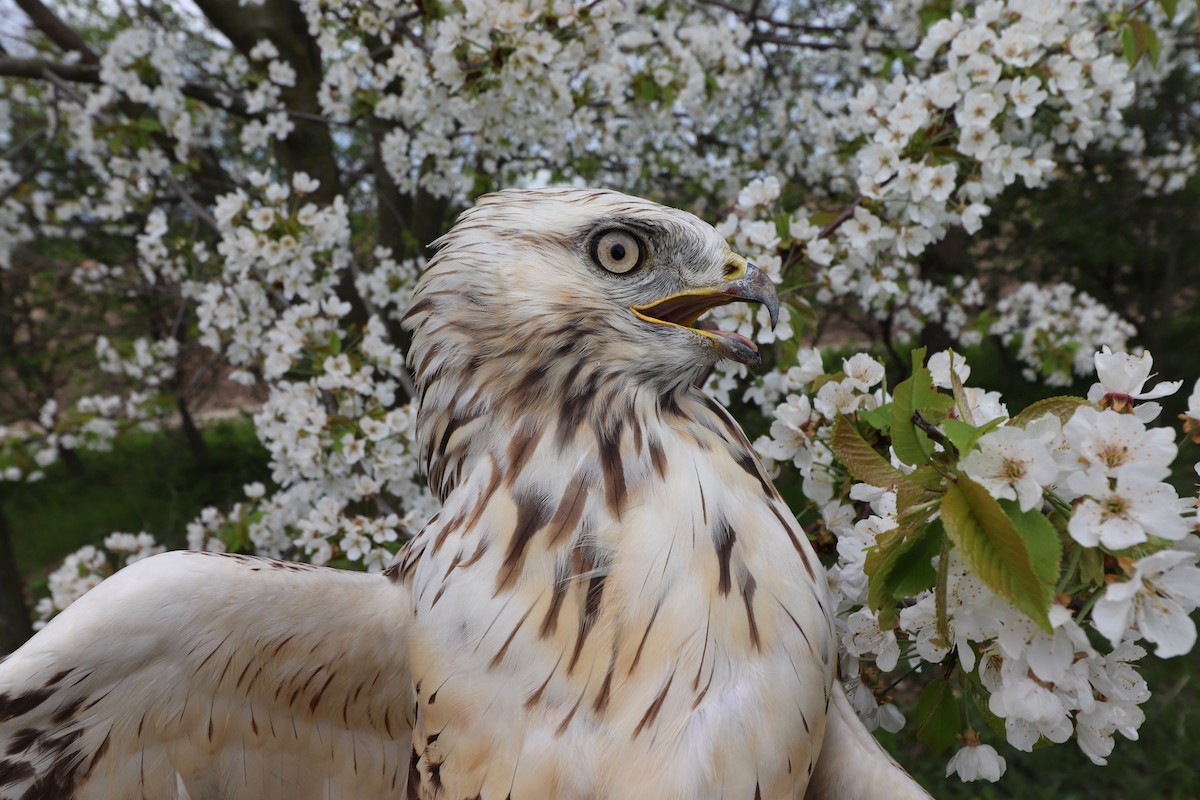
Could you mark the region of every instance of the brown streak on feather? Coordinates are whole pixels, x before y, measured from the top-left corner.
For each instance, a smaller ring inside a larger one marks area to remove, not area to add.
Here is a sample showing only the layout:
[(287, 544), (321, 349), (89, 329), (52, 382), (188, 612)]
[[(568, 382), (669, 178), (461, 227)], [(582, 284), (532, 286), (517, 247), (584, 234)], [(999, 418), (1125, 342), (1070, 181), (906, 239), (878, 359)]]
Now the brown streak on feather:
[[(41, 734), (40, 730), (33, 728), (25, 728), (19, 730), (12, 736), (5, 754), (11, 756), (27, 750), (32, 747)], [(3, 780), (0, 780), (0, 785), (3, 785)]]
[(485, 490), (480, 496), (472, 513), (465, 526), (465, 530), (474, 530), (488, 504), (488, 501), (496, 491), (502, 476), (493, 459), (489, 462), (492, 470), (488, 485)]
[(518, 621), (500, 648), (491, 660), (488, 668), (493, 669), (501, 663), (505, 655), (507, 650), (517, 633), (532, 611), (535, 604), (531, 605)]
[(582, 515), (588, 496), (588, 487), (586, 479), (587, 468), (579, 470), (572, 482), (572, 486), (564, 494), (549, 524), (549, 531), (547, 539), (547, 546), (552, 547), (558, 544), (565, 535), (575, 530)]
[(579, 631), (573, 654), (568, 666), (568, 674), (572, 673), (579, 660), (584, 644), (599, 613), (602, 598), (606, 575), (593, 575), (589, 582), (586, 596), (584, 612), (580, 621)]
[(809, 557), (793, 529), (793, 527), (776, 507), (775, 503), (768, 503), (768, 506), (783, 527), (798, 554), (800, 555), (805, 568), (811, 578), (816, 581), (816, 576), (813, 566), (810, 564)]
[(633, 732), (632, 738), (637, 738), (645, 728), (653, 723), (660, 712), (668, 692), (672, 684), (675, 673), (673, 671), (666, 684), (647, 709)]
[(642, 652), (650, 631), (653, 626), (661, 607), (661, 602), (656, 605), (637, 648), (633, 659), (628, 670), (627, 675), (632, 675), (639, 663)]
[(535, 451), (542, 434), (542, 428), (531, 431), (520, 430), (513, 437), (507, 449), (507, 463), (508, 474), (505, 482), (507, 486), (512, 487), (521, 474), (525, 465)]
[(327, 679), (320, 689), (316, 693), (309, 704), (310, 712), (314, 712), (318, 706), (323, 695), (330, 684), (336, 675), (336, 673), (331, 671)]
[(801, 635), (812, 654), (816, 656), (816, 651), (804, 629), (795, 617), (791, 613), (781, 600), (776, 598), (778, 603), (788, 617), (793, 623)]
[(561, 736), (566, 730), (578, 709), (583, 699), (582, 694), (562, 721), (556, 730), (556, 736)]
[(732, 550), (736, 540), (736, 532), (722, 518), (716, 527), (715, 543), (717, 551), (719, 567), (718, 589), (722, 595), (727, 596), (731, 589), (731, 560)]
[(523, 567), (527, 545), (535, 534), (544, 527), (549, 519), (549, 509), (543, 498), (529, 493), (521, 493), (512, 498), (517, 507), (517, 517), (514, 530), (509, 541), (509, 548), (504, 561), (497, 574), (494, 596), (511, 587)]
[(605, 496), (609, 509), (619, 516), (626, 498), (627, 489), (625, 481), (624, 465), (621, 456), (622, 421), (619, 417), (613, 431), (597, 431), (596, 435), (602, 475), (604, 480), (606, 492)]
[(773, 499), (778, 497), (776, 490), (762, 471), (757, 461), (750, 451), (741, 449), (734, 459), (736, 464), (746, 472), (757, 480), (766, 496)]
[(745, 606), (750, 638), (755, 650), (762, 651), (760, 636), (753, 607), (753, 600), (756, 588), (756, 579), (751, 575), (747, 575), (742, 586), (742, 595)]
[(11, 696), (7, 693), (0, 693), (0, 722), (9, 720), (27, 713), (38, 706), (51, 696), (52, 691), (48, 689), (31, 690), (15, 697)]
[(598, 714), (603, 712), (606, 708), (610, 699), (611, 687), (615, 664), (615, 659), (616, 653), (614, 650), (613, 658), (610, 662), (609, 668), (593, 705), (593, 711)]
[(660, 478), (665, 478), (667, 469), (667, 461), (666, 456), (661, 444), (657, 439), (651, 438), (649, 444), (649, 451), (653, 467)]
[(544, 681), (535, 692), (526, 699), (524, 706), (527, 709), (531, 708), (539, 703), (546, 688), (556, 673), (559, 661), (561, 663), (561, 654), (559, 660)]
[(465, 569), (473, 565), (484, 555), (488, 548), (488, 540), (482, 538), (478, 543), (474, 552), (457, 566), (461, 568)]

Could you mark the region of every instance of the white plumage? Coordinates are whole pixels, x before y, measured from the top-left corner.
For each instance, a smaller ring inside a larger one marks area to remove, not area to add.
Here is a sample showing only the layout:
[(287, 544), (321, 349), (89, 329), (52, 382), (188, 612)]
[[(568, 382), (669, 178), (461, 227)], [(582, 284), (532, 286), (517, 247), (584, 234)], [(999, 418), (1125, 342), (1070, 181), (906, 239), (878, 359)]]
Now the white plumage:
[(234, 556), (175, 552), (137, 563), (84, 597), (0, 666), (0, 797), (375, 798), (812, 798), (927, 797), (858, 724), (834, 677), (837, 652), (824, 573), (733, 419), (692, 384), (716, 358), (756, 359), (753, 344), (739, 337), (689, 327), (706, 308), (740, 299), (775, 304), (769, 281), (696, 217), (612, 192), (544, 190), (490, 195), (460, 219), (423, 275), (407, 318), (420, 405), (418, 431), (430, 479), (444, 506), (382, 577)]

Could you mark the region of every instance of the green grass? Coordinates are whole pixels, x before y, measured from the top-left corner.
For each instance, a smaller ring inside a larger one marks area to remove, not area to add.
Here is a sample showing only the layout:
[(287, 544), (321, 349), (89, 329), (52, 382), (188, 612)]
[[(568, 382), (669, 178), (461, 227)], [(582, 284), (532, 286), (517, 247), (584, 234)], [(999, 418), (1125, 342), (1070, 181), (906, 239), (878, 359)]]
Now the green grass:
[(178, 431), (131, 433), (118, 442), (111, 453), (81, 453), (82, 470), (76, 474), (60, 463), (53, 466), (43, 480), (34, 484), (8, 488), (0, 500), (12, 530), (14, 552), (18, 570), (35, 591), (47, 573), (67, 555), (83, 545), (99, 543), (111, 531), (151, 532), (167, 547), (183, 547), (187, 525), (206, 505), (225, 507), (243, 498), (242, 485), (254, 481), (270, 482), (266, 452), (258, 442), (250, 422), (222, 422), (205, 428), (203, 434), (211, 456), (209, 465), (198, 464)]

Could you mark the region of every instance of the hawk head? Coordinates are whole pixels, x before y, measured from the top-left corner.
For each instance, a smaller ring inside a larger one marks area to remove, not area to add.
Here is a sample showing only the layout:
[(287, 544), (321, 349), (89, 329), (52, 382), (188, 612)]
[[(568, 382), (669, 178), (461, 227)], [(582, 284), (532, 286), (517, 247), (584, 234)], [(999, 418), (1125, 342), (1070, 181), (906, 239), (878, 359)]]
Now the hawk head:
[(764, 303), (775, 320), (779, 299), (767, 275), (730, 249), (714, 228), (690, 214), (615, 192), (584, 189), (503, 190), (480, 198), (435, 245), (438, 249), (419, 281), (404, 323), (414, 333), (408, 356), (419, 394), (418, 434), (434, 491), (444, 494), (455, 479), (447, 467), (464, 449), (500, 447), (499, 434), (463, 430), (467, 421), (485, 417), (501, 421), (497, 427), (555, 422), (563, 437), (584, 423), (602, 431), (645, 405), (673, 405), (714, 362), (724, 357), (748, 364), (759, 361), (754, 343), (739, 334), (692, 327), (705, 310), (738, 300)]
[[(518, 352), (522, 365), (546, 355), (611, 364), (632, 379), (648, 381), (668, 390), (695, 378), (721, 357), (752, 364), (760, 360), (754, 343), (740, 334), (693, 327), (699, 317), (713, 307), (737, 301), (763, 302), (775, 321), (779, 303), (772, 283), (760, 269), (732, 251), (714, 228), (690, 214), (616, 192), (586, 189), (505, 190), (481, 197), (434, 246), (439, 249), (420, 280), (408, 318), (416, 351), (437, 340), (452, 340), (460, 357), (470, 353), (480, 359), (504, 358)], [(419, 381), (424, 371), (419, 358), (414, 360)]]

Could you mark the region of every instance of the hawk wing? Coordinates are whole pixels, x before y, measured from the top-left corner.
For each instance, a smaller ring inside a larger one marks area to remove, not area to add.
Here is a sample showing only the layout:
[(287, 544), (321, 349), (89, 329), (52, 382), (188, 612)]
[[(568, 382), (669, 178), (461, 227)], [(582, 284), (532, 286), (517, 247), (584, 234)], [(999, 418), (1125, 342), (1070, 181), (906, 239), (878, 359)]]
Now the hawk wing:
[(259, 799), (399, 798), (405, 795), (411, 745), (412, 698), (405, 645), (412, 605), (406, 588), (382, 575), (347, 572), (251, 557), (194, 552), (172, 552), (137, 562), (106, 581), (71, 606), (28, 643), (0, 663), (0, 799), (40, 798)]

